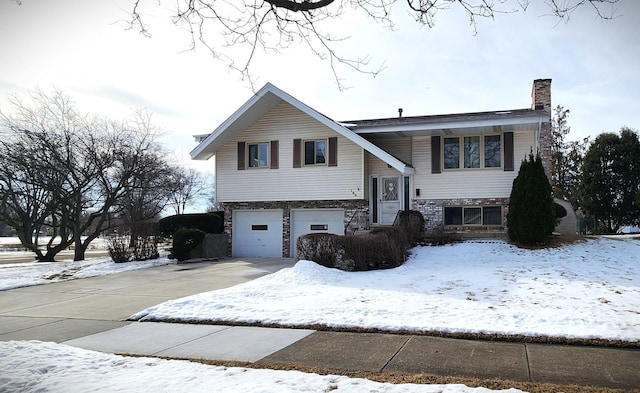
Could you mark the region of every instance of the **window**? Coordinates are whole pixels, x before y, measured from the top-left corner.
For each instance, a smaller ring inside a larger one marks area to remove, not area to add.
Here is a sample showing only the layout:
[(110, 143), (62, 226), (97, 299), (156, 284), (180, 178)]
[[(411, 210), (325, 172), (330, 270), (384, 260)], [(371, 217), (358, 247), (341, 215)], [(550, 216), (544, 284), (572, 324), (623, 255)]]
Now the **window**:
[(304, 161), (305, 165), (326, 165), (326, 150), (327, 144), (326, 140), (318, 140), (314, 141), (304, 141)]
[(500, 135), (489, 135), (484, 137), (484, 168), (495, 168), (501, 166), (501, 139)]
[(502, 210), (500, 206), (485, 206), (483, 209), (483, 225), (489, 226), (494, 225), (502, 225)]
[(248, 168), (265, 168), (269, 167), (269, 143), (259, 143), (257, 144), (248, 144)]
[(470, 137), (464, 137), (464, 168), (480, 168), (480, 136), (472, 136)]
[(482, 222), (482, 207), (464, 207), (463, 210), (464, 225), (480, 225)]
[(502, 206), (457, 206), (453, 207), (444, 207), (444, 225), (486, 226), (498, 226), (502, 225)]
[(450, 169), (459, 168), (459, 163), (460, 157), (459, 138), (444, 138), (444, 169)]
[(462, 225), (462, 207), (444, 207), (444, 219), (445, 225)]
[(501, 152), (502, 146), (501, 135), (487, 135), (482, 137), (478, 136), (450, 137), (444, 138), (443, 147), (443, 155), (444, 169), (459, 169), (498, 168), (502, 166)]

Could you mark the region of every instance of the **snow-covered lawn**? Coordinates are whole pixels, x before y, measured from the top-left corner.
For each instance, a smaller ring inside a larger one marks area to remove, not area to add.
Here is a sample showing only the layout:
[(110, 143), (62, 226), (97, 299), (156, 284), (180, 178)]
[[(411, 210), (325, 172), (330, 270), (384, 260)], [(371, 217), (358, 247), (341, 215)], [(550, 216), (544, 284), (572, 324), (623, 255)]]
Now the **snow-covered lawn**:
[[(469, 393), (482, 393), (491, 391), (484, 388), (472, 388), (462, 385), (431, 385), (378, 383), (363, 379), (332, 375), (325, 376), (294, 371), (279, 371), (260, 369), (232, 368), (205, 365), (184, 361), (126, 357), (84, 350), (64, 345), (31, 341), (23, 342), (0, 342), (0, 370), (5, 370), (0, 375), (0, 391), (5, 392), (173, 392), (336, 392)], [(511, 389), (503, 392), (517, 393), (521, 390)]]
[(114, 263), (110, 257), (96, 258), (87, 259), (83, 261), (76, 261), (68, 260), (56, 262), (33, 262), (9, 264), (0, 264), (0, 290), (29, 286), (74, 279), (105, 275), (176, 263), (176, 260), (169, 260), (165, 252), (160, 258), (146, 261), (135, 261), (124, 263)]
[(455, 332), (620, 340), (634, 342), (640, 341), (640, 241), (628, 238), (600, 238), (562, 247), (536, 250), (521, 249), (504, 242), (472, 242), (436, 247), (418, 247), (405, 265), (392, 270), (351, 273), (325, 268), (309, 261), (300, 261), (293, 267), (234, 287), (169, 301), (137, 313), (131, 318), (143, 320), (200, 321), (221, 321), (299, 326), (319, 324), (332, 327), (371, 328), (394, 331), (398, 330)]

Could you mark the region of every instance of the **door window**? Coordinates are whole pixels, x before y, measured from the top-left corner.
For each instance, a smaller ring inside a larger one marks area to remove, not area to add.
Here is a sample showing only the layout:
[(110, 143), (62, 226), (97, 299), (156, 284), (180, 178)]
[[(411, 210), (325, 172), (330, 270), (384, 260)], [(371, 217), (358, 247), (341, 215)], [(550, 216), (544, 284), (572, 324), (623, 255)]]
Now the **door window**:
[(396, 201), (399, 199), (398, 190), (398, 178), (384, 178), (383, 181), (383, 189), (384, 187), (382, 198), (383, 201)]

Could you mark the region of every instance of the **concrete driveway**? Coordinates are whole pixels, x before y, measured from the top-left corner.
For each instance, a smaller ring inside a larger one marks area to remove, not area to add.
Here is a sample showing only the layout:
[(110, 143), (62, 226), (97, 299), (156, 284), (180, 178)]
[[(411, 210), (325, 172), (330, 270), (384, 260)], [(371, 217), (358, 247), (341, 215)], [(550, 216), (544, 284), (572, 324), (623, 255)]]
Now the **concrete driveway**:
[(129, 324), (126, 319), (135, 312), (168, 300), (228, 287), (251, 280), (293, 265), (294, 259), (271, 258), (257, 259), (244, 259), (230, 258), (221, 261), (178, 264), (110, 275), (15, 289), (0, 292), (0, 341), (15, 340), (36, 340), (61, 342), (117, 328)]

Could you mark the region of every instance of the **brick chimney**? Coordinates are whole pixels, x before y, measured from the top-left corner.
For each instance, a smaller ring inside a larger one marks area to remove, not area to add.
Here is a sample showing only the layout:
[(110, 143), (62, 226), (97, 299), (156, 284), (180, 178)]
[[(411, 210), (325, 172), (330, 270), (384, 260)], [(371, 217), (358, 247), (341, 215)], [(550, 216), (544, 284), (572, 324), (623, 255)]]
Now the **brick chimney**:
[(536, 79), (533, 83), (532, 94), (532, 110), (543, 110), (547, 112), (544, 116), (541, 123), (538, 138), (538, 150), (540, 153), (547, 177), (551, 180), (551, 147), (553, 143), (551, 125), (551, 79)]
[(551, 113), (551, 79), (536, 79), (533, 83), (532, 94), (531, 92), (532, 100), (532, 109), (537, 110), (545, 110)]

